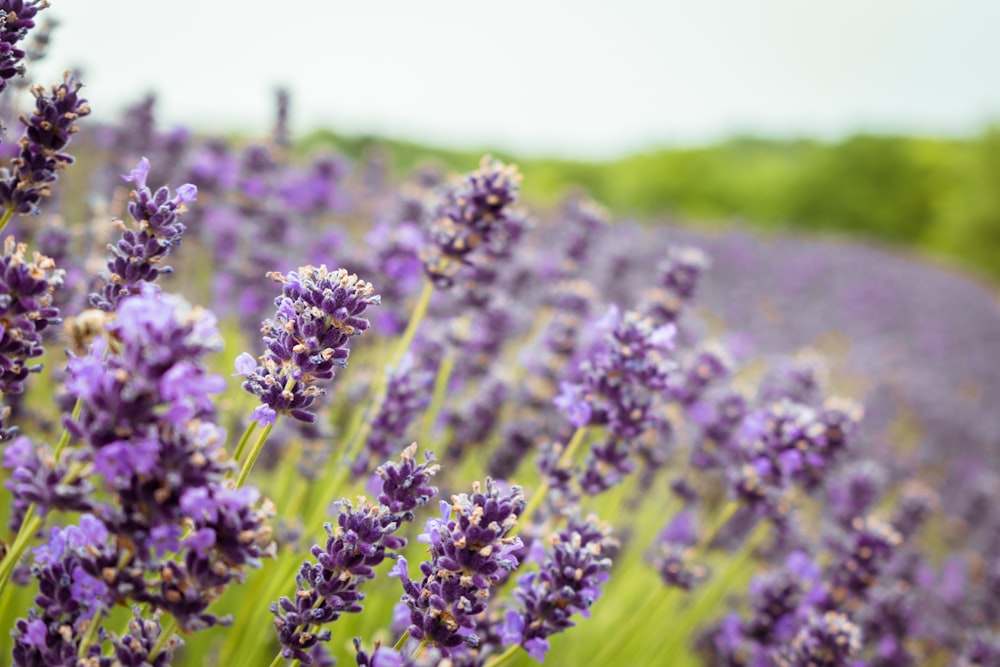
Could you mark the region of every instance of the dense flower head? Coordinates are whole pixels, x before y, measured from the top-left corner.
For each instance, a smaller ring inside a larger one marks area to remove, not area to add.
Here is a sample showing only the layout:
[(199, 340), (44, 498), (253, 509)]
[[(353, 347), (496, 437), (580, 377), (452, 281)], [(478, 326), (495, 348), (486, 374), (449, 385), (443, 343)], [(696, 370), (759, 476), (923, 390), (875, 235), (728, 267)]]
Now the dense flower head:
[(30, 503), (34, 503), (36, 511), (42, 516), (53, 510), (83, 512), (93, 509), (93, 487), (85, 476), (69, 476), (69, 466), (66, 460), (56, 462), (49, 447), (37, 447), (26, 436), (18, 436), (3, 450), (3, 466), (11, 471), (11, 476), (4, 482), (4, 486), (13, 493), (10, 525), (13, 531), (18, 530)]
[(412, 510), (427, 504), (433, 496), (437, 495), (438, 488), (429, 485), (430, 479), (440, 471), (440, 466), (436, 464), (433, 452), (425, 451), (423, 463), (418, 464), (414, 457), (417, 444), (413, 443), (402, 451), (399, 463), (392, 461), (384, 463), (376, 469), (376, 474), (382, 484), (376, 496), (380, 504), (386, 507), (401, 521), (413, 521)]
[(842, 401), (832, 401), (818, 409), (785, 400), (767, 406), (747, 415), (737, 432), (738, 460), (730, 472), (734, 491), (738, 498), (766, 514), (779, 515), (785, 512), (782, 502), (793, 485), (814, 489), (824, 480), (845, 449), (860, 417), (860, 409)]
[(403, 359), (398, 368), (393, 370), (389, 378), (385, 397), (377, 414), (371, 422), (371, 428), (366, 443), (366, 447), (352, 467), (355, 474), (361, 474), (369, 469), (372, 461), (378, 463), (386, 459), (400, 444), (407, 430), (416, 418), (430, 403), (432, 386), (434, 378), (430, 372), (415, 365), (412, 356), (407, 355)]
[(159, 620), (160, 615), (157, 611), (151, 618), (144, 618), (139, 607), (133, 606), (133, 619), (129, 621), (127, 634), (113, 639), (115, 667), (170, 667), (175, 651), (184, 643), (175, 635), (165, 643), (161, 650), (153, 656), (153, 650), (161, 636), (163, 628)]
[(783, 567), (754, 577), (750, 586), (750, 616), (742, 625), (742, 631), (745, 636), (763, 646), (779, 645), (788, 642), (796, 630), (797, 614), (804, 598), (819, 585), (820, 569), (808, 556), (801, 552), (793, 552), (787, 557)]
[(518, 537), (509, 536), (525, 507), (524, 494), (518, 486), (505, 491), (488, 477), (484, 487), (474, 483), (472, 495), (460, 494), (452, 497), (452, 503), (441, 502), (442, 517), (428, 520), (421, 540), (427, 542), (430, 556), (420, 567), (423, 578), (419, 582), (409, 579), (406, 559), (400, 557), (391, 574), (400, 578), (404, 589), (403, 600), (410, 612), (409, 635), (436, 647), (445, 655), (458, 646), (474, 646), (479, 641), (475, 631), (475, 617), (485, 611), (494, 583), (507, 576), (519, 563), (516, 553), (523, 545)]
[(352, 336), (359, 335), (369, 328), (369, 321), (361, 317), (369, 306), (380, 304), (380, 296), (375, 294), (373, 286), (343, 269), (329, 271), (324, 264), (318, 267), (307, 265), (287, 274), (271, 273), (270, 277), (282, 285), (282, 294), (274, 300), (277, 308), (274, 318), (263, 322), (262, 330), (266, 351), (257, 362), (246, 352), (237, 359), (237, 372), (247, 378), (243, 383), (244, 390), (256, 395), (263, 403), (255, 414), (258, 421), (272, 423), (277, 414), (286, 413), (302, 421), (313, 422), (316, 416), (309, 409), (324, 389), (315, 385), (316, 380), (328, 380), (334, 377), (336, 367), (346, 367), (349, 351), (348, 344)]
[(536, 660), (542, 661), (549, 647), (547, 637), (576, 625), (570, 618), (577, 613), (587, 617), (590, 608), (600, 596), (612, 563), (609, 555), (617, 549), (617, 543), (610, 535), (610, 529), (591, 520), (582, 521), (574, 520), (566, 528), (550, 537), (539, 570), (519, 577), (513, 596), (523, 604), (523, 611), (511, 610), (507, 612), (503, 631), (506, 643), (519, 643)]
[(831, 611), (821, 615), (813, 614), (782, 654), (776, 657), (776, 662), (779, 667), (846, 667), (851, 659), (857, 657), (861, 649), (861, 631), (845, 614)]
[(59, 311), (54, 304), (54, 293), (63, 284), (64, 272), (56, 268), (52, 260), (37, 253), (29, 260), (26, 245), (15, 243), (14, 238), (10, 236), (5, 239), (0, 257), (0, 395), (22, 393), (27, 374), (40, 371), (41, 365), (31, 365), (28, 361), (43, 355), (43, 333), (49, 326), (60, 322)]
[[(215, 412), (209, 395), (224, 389), (223, 378), (207, 373), (202, 357), (221, 348), (222, 340), (212, 314), (175, 296), (162, 293), (153, 285), (145, 285), (140, 293), (121, 300), (114, 321), (107, 326), (107, 337), (96, 337), (86, 355), (69, 359), (67, 387), (69, 394), (83, 402), (80, 418), (70, 424), (70, 429), (99, 455), (101, 448), (132, 440), (132, 448), (154, 437), (157, 426), (162, 420), (182, 428), (190, 420), (210, 417)], [(134, 465), (139, 470), (150, 463), (137, 460)]]
[(597, 326), (605, 333), (579, 365), (579, 381), (562, 383), (561, 392), (554, 403), (566, 414), (571, 424), (578, 427), (593, 424), (607, 425), (608, 431), (618, 438), (634, 439), (660, 419), (653, 409), (655, 396), (667, 388), (676, 364), (667, 356), (673, 348), (676, 329), (672, 324), (658, 326), (633, 310), (623, 314), (613, 306)]
[(328, 537), (325, 546), (315, 545), (311, 550), (316, 562), (304, 561), (296, 579), (298, 588), (294, 600), (284, 597), (270, 606), (284, 657), (311, 664), (310, 649), (318, 642), (330, 641), (330, 630), (317, 631), (312, 627), (334, 622), (344, 613), (360, 613), (364, 594), (360, 589), (362, 582), (375, 578), (374, 568), (383, 562), (390, 551), (402, 548), (406, 541), (391, 534), (399, 527), (398, 519), (387, 507), (362, 501), (357, 509), (344, 500), (340, 505), (336, 524), (326, 524)]
[[(74, 665), (80, 644), (90, 623), (96, 621), (96, 616), (110, 608), (120, 597), (134, 592), (142, 586), (141, 579), (127, 573), (119, 565), (119, 554), (109, 539), (109, 533), (101, 521), (92, 515), (82, 514), (77, 525), (50, 528), (47, 541), (33, 550), (35, 562), (31, 574), (38, 582), (38, 593), (33, 600), (37, 608), (30, 610), (26, 619), (19, 619), (12, 634), (14, 638), (14, 665)], [(96, 645), (94, 650), (87, 650), (84, 655), (99, 655), (100, 649)]]
[(184, 204), (195, 201), (198, 189), (192, 184), (181, 185), (172, 196), (167, 186), (160, 187), (154, 194), (146, 184), (150, 169), (150, 161), (144, 156), (133, 170), (121, 177), (135, 185), (128, 208), (131, 219), (131, 228), (118, 221), (122, 236), (117, 242), (108, 246), (110, 253), (104, 285), (90, 296), (90, 305), (105, 311), (114, 311), (121, 300), (127, 295), (138, 292), (143, 284), (155, 282), (161, 275), (172, 272), (172, 268), (163, 264), (170, 251), (179, 244), (186, 228), (179, 218), (185, 210)]
[(20, 215), (38, 214), (40, 201), (51, 194), (50, 185), (56, 181), (58, 171), (74, 161), (70, 155), (62, 152), (69, 142), (72, 134), (78, 131), (76, 120), (91, 113), (87, 101), (78, 96), (82, 84), (67, 73), (63, 83), (53, 86), (49, 94), (40, 85), (31, 89), (36, 99), (35, 109), (30, 117), (22, 116), (21, 121), (25, 128), (24, 133), (19, 142), (20, 150), (18, 155), (11, 160), (10, 167), (0, 170), (0, 204)]
[(381, 646), (377, 644), (370, 654), (362, 649), (360, 638), (354, 638), (354, 644), (356, 653), (355, 658), (358, 667), (402, 667), (407, 664), (409, 664), (401, 653), (392, 648)]
[(461, 269), (472, 263), (471, 256), (481, 248), (490, 253), (501, 254), (511, 242), (519, 236), (523, 228), (523, 222), (508, 209), (517, 199), (521, 176), (514, 165), (506, 165), (485, 155), (479, 169), (465, 175), (457, 185), (446, 189), (429, 225), (428, 233), (429, 241), (422, 250), (421, 255), (426, 273), (438, 287), (450, 287)]
[(830, 570), (830, 583), (835, 600), (864, 598), (868, 590), (877, 580), (880, 573), (886, 566), (895, 550), (902, 542), (902, 537), (891, 525), (869, 516), (864, 518), (855, 518), (846, 536), (835, 545), (835, 558)]
[(34, 20), (39, 10), (48, 7), (48, 0), (4, 0), (0, 5), (0, 92), (6, 89), (9, 80), (16, 76), (23, 76), (25, 71), (23, 61), (27, 53), (18, 44), (36, 24)]
[(667, 252), (667, 257), (658, 264), (658, 278), (655, 286), (645, 291), (642, 297), (642, 310), (659, 322), (676, 322), (683, 307), (694, 298), (697, 286), (709, 264), (706, 254), (698, 248), (687, 246), (671, 246)]
[(136, 599), (170, 613), (182, 629), (192, 631), (230, 622), (228, 617), (220, 618), (207, 610), (231, 583), (244, 581), (248, 568), (258, 568), (262, 557), (274, 556), (269, 519), (274, 513), (273, 505), (266, 501), (257, 506), (258, 491), (251, 487), (231, 488), (229, 483), (219, 480), (202, 489), (190, 489), (181, 497), (180, 506), (189, 517), (190, 530), (182, 534), (166, 524), (150, 538), (160, 541), (160, 549), (177, 551), (176, 557), (160, 561), (154, 560), (146, 565), (157, 575)]

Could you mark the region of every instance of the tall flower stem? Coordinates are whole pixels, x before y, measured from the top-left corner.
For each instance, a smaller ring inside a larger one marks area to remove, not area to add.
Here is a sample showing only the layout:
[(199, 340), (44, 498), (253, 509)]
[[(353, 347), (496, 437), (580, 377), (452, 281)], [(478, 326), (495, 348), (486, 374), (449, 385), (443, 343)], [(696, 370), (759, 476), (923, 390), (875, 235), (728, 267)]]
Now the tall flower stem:
[(235, 462), (239, 463), (248, 442), (253, 432), (257, 426), (257, 421), (251, 420), (247, 425), (233, 453), (232, 457)]
[(0, 564), (0, 593), (2, 593), (8, 584), (14, 568), (27, 548), (33, 537), (43, 525), (43, 518), (35, 515), (35, 506), (33, 502), (26, 512), (20, 529), (6, 556)]
[[(517, 534), (521, 526), (526, 525), (534, 512), (539, 508), (548, 492), (550, 486), (547, 476), (539, 486), (519, 518), (518, 525), (512, 530), (511, 535)], [(581, 445), (587, 430), (584, 425), (576, 429), (566, 447), (561, 454), (556, 464), (556, 468), (561, 468), (571, 462), (575, 452)]]
[(268, 436), (273, 428), (274, 424), (272, 423), (265, 427), (250, 450), (245, 461), (242, 466), (236, 480), (236, 487), (241, 487), (246, 481), (259, 455)]
[(170, 639), (174, 634), (178, 627), (176, 618), (170, 617), (169, 621), (161, 627), (161, 633), (156, 643), (150, 652), (149, 657), (149, 662), (153, 662), (153, 659), (163, 651)]
[(436, 377), (431, 401), (423, 420), (420, 432), (421, 442), (430, 442), (433, 427), (441, 410), (446, 398), (448, 384), (455, 365), (455, 356), (449, 353), (443, 358)]
[(4, 230), (12, 217), (14, 212), (14, 208), (7, 208), (0, 219), (0, 234)]
[(518, 652), (521, 647), (520, 644), (514, 644), (506, 649), (503, 653), (490, 657), (485, 664), (485, 667), (499, 667), (510, 661)]
[(410, 636), (410, 632), (406, 629), (394, 645), (393, 649), (397, 651), (402, 651), (402, 650)]
[(728, 592), (742, 587), (737, 582), (750, 577), (747, 566), (752, 557), (756, 548), (767, 534), (767, 522), (762, 522), (749, 536), (738, 553), (727, 560), (722, 570), (698, 596), (681, 622), (677, 623), (667, 633), (656, 638), (662, 642), (659, 646), (667, 648), (662, 652), (657, 651), (653, 654), (675, 656), (683, 645), (690, 640), (695, 628), (708, 617), (711, 611), (721, 603)]

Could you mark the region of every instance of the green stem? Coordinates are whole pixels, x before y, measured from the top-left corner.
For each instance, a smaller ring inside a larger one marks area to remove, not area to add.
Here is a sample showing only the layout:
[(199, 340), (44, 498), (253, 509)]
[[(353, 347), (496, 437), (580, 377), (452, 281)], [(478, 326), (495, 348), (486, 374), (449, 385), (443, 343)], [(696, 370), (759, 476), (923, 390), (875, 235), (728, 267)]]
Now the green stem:
[(104, 615), (103, 608), (98, 610), (90, 620), (85, 634), (82, 638), (78, 650), (78, 658), (82, 663), (86, 655), (96, 636), (100, 626), (100, 622)]
[(392, 368), (396, 368), (406, 352), (409, 348), (414, 338), (419, 326), (427, 311), (434, 289), (433, 284), (429, 281), (425, 280), (422, 290), (415, 305), (407, 327), (399, 341), (394, 351), (389, 364)]
[(410, 636), (408, 629), (401, 636), (393, 646), (393, 650), (397, 651), (401, 651)]
[(233, 453), (232, 457), (235, 462), (239, 463), (251, 435), (258, 425), (256, 421), (251, 420), (246, 427)]
[[(539, 486), (532, 498), (518, 519), (518, 525), (511, 531), (510, 535), (514, 535), (519, 531), (520, 527), (527, 524), (529, 519), (540, 506), (548, 492), (549, 488), (548, 478), (546, 477)], [(556, 464), (557, 469), (563, 467), (571, 461), (575, 452), (579, 447), (584, 438), (586, 431), (586, 427), (582, 426), (577, 428), (566, 447), (560, 456)]]
[(280, 650), (274, 659), (270, 664), (270, 667), (278, 667), (281, 663), (283, 658), (282, 653)]
[(415, 649), (411, 657), (415, 661), (423, 652), (430, 642), (425, 638), (420, 643)]
[(441, 410), (446, 397), (448, 384), (455, 365), (455, 356), (449, 353), (443, 359), (437, 373), (433, 390), (432, 399), (425, 414), (421, 429), (421, 442), (426, 443), (430, 441), (433, 427)]
[(161, 626), (161, 633), (156, 643), (150, 652), (148, 661), (154, 664), (154, 658), (162, 652), (178, 627), (176, 619), (172, 616), (166, 625)]
[[(62, 431), (59, 439), (53, 452), (53, 459), (58, 462), (59, 457), (61, 453), (69, 443), (71, 436), (69, 430), (64, 427)], [(82, 398), (78, 398), (74, 405), (71, 416), (74, 421), (78, 420), (82, 411), (83, 403)]]
[(720, 532), (738, 510), (740, 506), (738, 501), (733, 500), (728, 502), (721, 512), (716, 516), (715, 520), (705, 535), (699, 542), (697, 546), (698, 550), (703, 553), (711, 544), (716, 538)]
[(4, 590), (8, 584), (13, 571), (35, 534), (43, 526), (43, 519), (35, 514), (35, 506), (33, 502), (29, 507), (22, 521), (21, 528), (4, 559), (0, 564), (0, 593)]
[(272, 423), (265, 427), (249, 452), (247, 458), (242, 467), (237, 478), (236, 483), (237, 488), (241, 487), (246, 481), (258, 457), (269, 434), (273, 428), (274, 424)]
[(0, 217), (0, 234), (4, 230), (13, 215), (14, 211), (13, 207), (6, 209), (2, 217)]
[(520, 644), (515, 644), (507, 648), (502, 654), (489, 658), (485, 664), (485, 667), (498, 667), (510, 661), (518, 652), (521, 647)]

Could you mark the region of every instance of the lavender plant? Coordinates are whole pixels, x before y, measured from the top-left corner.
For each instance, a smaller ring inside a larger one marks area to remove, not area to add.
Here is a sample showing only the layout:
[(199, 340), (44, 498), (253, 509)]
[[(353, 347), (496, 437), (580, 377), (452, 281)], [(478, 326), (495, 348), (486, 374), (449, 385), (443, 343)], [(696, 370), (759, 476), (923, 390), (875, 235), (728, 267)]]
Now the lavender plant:
[[(0, 258), (0, 382), (7, 547), (0, 560), (0, 614), (9, 629), (0, 647), (14, 665), (181, 666), (216, 660), (222, 664), (499, 667), (508, 663), (869, 667), (997, 664), (1000, 585), (996, 465), (1000, 431), (995, 411), (1000, 309), (978, 288), (919, 266), (856, 248), (644, 228), (621, 222), (577, 192), (554, 214), (528, 214), (519, 205), (520, 171), (491, 158), (454, 179), (426, 169), (399, 185), (386, 175), (384, 156), (372, 155), (356, 167), (337, 154), (293, 158), (287, 93), (281, 91), (274, 136), (248, 146), (157, 127), (154, 98), (143, 99), (117, 126), (76, 126), (90, 111), (75, 77), (48, 91), (39, 87), (0, 181), (3, 225), (14, 231)], [(8, 83), (27, 59), (23, 45), (44, 2), (0, 2), (0, 92), (9, 122), (18, 117)], [(91, 229), (47, 219), (64, 205), (66, 220), (81, 220), (55, 177), (75, 159), (66, 146), (79, 129), (94, 210), (117, 205), (128, 220)], [(87, 311), (63, 283), (90, 293)], [(851, 350), (839, 350), (831, 331), (851, 337)], [(234, 366), (242, 392), (222, 374)], [(948, 317), (925, 316), (933, 303)], [(68, 337), (52, 335), (64, 318)]]

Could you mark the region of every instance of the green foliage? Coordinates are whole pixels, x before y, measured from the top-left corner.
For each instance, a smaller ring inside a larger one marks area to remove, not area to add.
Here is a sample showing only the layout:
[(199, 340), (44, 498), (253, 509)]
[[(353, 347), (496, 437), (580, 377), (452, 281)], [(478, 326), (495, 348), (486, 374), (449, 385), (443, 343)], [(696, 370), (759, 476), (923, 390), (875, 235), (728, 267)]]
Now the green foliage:
[[(996, 126), (966, 140), (872, 135), (856, 135), (837, 142), (737, 138), (707, 147), (658, 150), (601, 163), (552, 159), (517, 160), (526, 176), (524, 189), (527, 200), (552, 205), (572, 187), (584, 187), (594, 198), (620, 214), (650, 220), (672, 217), (705, 227), (741, 221), (766, 230), (855, 236), (915, 249), (993, 280), (1000, 279), (1000, 131)], [(304, 149), (330, 144), (356, 157), (377, 146), (387, 152), (394, 175), (403, 174), (428, 156), (452, 170), (474, 161), (479, 152), (435, 149), (401, 141), (346, 137), (320, 131), (303, 140)]]

